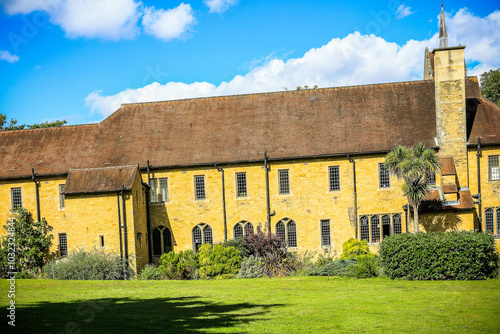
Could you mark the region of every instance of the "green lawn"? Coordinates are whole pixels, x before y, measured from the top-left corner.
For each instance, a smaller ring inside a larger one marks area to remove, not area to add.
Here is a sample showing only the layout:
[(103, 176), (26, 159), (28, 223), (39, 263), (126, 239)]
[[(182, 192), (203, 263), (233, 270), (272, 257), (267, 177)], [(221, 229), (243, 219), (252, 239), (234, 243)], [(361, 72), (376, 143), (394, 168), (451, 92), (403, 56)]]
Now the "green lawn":
[[(500, 333), (500, 280), (476, 281), (394, 281), (382, 279), (341, 279), (322, 277), (288, 277), (290, 278), (259, 279), (179, 281), (82, 281), (16, 280), (16, 326), (13, 332), (28, 333), (255, 333), (398, 333), (404, 332), (435, 333)], [(0, 280), (1, 333), (5, 333), (8, 318), (4, 315), (9, 301), (7, 295), (8, 281)]]

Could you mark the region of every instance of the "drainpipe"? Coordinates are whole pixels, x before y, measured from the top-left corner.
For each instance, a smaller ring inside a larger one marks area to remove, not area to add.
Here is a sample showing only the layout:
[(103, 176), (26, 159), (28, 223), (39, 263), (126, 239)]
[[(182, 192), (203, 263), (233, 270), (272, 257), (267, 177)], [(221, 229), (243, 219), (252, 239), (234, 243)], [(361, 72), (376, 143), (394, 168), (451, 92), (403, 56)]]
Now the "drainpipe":
[(349, 162), (353, 164), (353, 179), (354, 199), (354, 216), (355, 220), (354, 224), (355, 230), (355, 239), (358, 239), (358, 230), (357, 223), (358, 219), (357, 208), (357, 192), (356, 173), (356, 167), (355, 160), (348, 155), (347, 156)]
[(39, 223), (41, 220), (40, 206), (39, 189), (39, 184), (36, 180), (36, 175), (34, 171), (34, 168), (32, 168), (32, 179), (35, 184), (36, 194), (36, 199), (37, 215), (37, 219)]
[(152, 254), (151, 229), (150, 207), (150, 170), (151, 166), (149, 160), (147, 160), (147, 175), (148, 181), (146, 185), (145, 184), (146, 206), (146, 220), (147, 234), (148, 252), (148, 256), (149, 264), (153, 262), (152, 258)]
[(273, 210), (272, 214), (270, 211), (270, 201), (269, 180), (269, 169), (267, 151), (264, 154), (264, 166), (266, 173), (266, 189), (267, 209), (267, 219), (268, 233), (270, 236), (271, 232), (271, 217), (275, 215), (275, 211)]
[(122, 232), (121, 218), (120, 205), (120, 192), (118, 192), (117, 195), (117, 202), (118, 220), (119, 233), (120, 249), (120, 256), (122, 260), (123, 258), (123, 251)]
[(215, 169), (216, 167), (218, 171), (221, 172), (222, 182), (222, 196), (223, 212), (224, 232), (224, 240), (227, 241), (227, 224), (226, 207), (225, 190), (225, 186), (224, 169), (220, 167), (218, 167), (215, 163)]
[(477, 172), (478, 190), (478, 194), (472, 197), (478, 200), (474, 202), (476, 203), (474, 204), (478, 204), (478, 214), (479, 226), (479, 230), (482, 230), (482, 210), (481, 189), (481, 172), (480, 168), (481, 144), (481, 138), (477, 136), (477, 154), (476, 152), (477, 160)]
[(127, 236), (128, 238), (127, 231), (126, 208), (125, 197), (125, 190), (123, 185), (122, 184), (121, 194), (122, 198), (123, 224), (124, 247), (125, 254), (126, 268), (125, 275), (125, 279), (128, 280), (128, 265), (129, 267), (128, 260), (128, 241)]

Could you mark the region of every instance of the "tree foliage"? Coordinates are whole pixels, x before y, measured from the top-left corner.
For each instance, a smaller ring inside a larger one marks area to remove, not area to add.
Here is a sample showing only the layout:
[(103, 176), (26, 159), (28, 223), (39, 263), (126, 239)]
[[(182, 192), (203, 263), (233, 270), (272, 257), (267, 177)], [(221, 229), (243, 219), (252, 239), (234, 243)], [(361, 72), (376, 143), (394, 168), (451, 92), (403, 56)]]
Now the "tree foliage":
[(480, 84), (482, 95), (498, 105), (500, 105), (500, 69), (495, 70), (491, 70), (488, 72), (484, 72), (480, 77)]
[(23, 124), (18, 124), (17, 119), (10, 119), (10, 121), (7, 121), (7, 116), (1, 113), (0, 114), (0, 131), (18, 130), (27, 129), (47, 128), (50, 127), (59, 127), (67, 124), (67, 120), (58, 120), (50, 122), (45, 122), (38, 124), (29, 125)]
[(427, 181), (431, 176), (440, 170), (440, 163), (437, 155), (431, 148), (426, 148), (424, 144), (420, 143), (413, 147), (406, 147), (399, 145), (385, 157), (385, 164), (391, 173), (404, 180), (404, 184), (402, 188), (404, 195), (408, 197), (410, 203), (414, 210), (414, 222), (415, 224), (414, 231), (418, 232), (419, 228), (418, 215), (418, 211), (421, 202), (428, 192), (430, 187)]
[(49, 233), (52, 231), (52, 227), (48, 225), (44, 218), (39, 222), (34, 221), (32, 215), (28, 210), (18, 207), (12, 211), (12, 216), (4, 227), (7, 233), (2, 239), (2, 248), (0, 252), (1, 268), (2, 275), (6, 276), (8, 272), (17, 272), (17, 277), (32, 277), (38, 275), (49, 258), (53, 256), (49, 251), (52, 244), (53, 236)]

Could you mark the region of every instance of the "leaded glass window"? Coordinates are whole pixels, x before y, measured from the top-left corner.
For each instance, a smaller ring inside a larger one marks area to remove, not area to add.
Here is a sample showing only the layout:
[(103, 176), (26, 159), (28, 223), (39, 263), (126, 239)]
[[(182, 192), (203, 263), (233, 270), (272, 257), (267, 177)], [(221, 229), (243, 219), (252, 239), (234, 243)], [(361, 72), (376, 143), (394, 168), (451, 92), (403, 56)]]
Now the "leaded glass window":
[(402, 215), (397, 214), (393, 216), (393, 233), (396, 234), (400, 234), (402, 233), (401, 216)]
[(159, 182), (160, 190), (159, 188), (160, 195), (160, 201), (163, 202), (168, 202), (168, 178), (161, 178), (160, 177)]
[(324, 246), (329, 246), (331, 245), (330, 234), (330, 220), (322, 220), (321, 223), (321, 245)]
[(287, 170), (279, 170), (279, 193), (282, 194), (289, 194), (290, 192), (289, 175), (289, 171)]
[(330, 190), (331, 191), (339, 191), (340, 189), (340, 181), (339, 166), (330, 166), (329, 169)]
[(22, 193), (21, 188), (11, 188), (12, 206), (12, 208), (22, 207)]
[(360, 237), (361, 241), (365, 240), (369, 241), (369, 225), (368, 218), (367, 216), (363, 216), (361, 217), (360, 218)]
[(380, 242), (380, 224), (379, 226), (380, 221), (379, 216), (372, 216), (371, 219), (371, 229), (372, 235), (371, 242), (374, 243)]
[(385, 164), (381, 163), (379, 165), (379, 180), (380, 188), (389, 188), (390, 186), (390, 179), (389, 172)]
[(247, 186), (246, 173), (236, 173), (236, 181), (237, 193), (237, 197), (243, 197), (247, 196)]
[(497, 155), (495, 156), (488, 156), (489, 181), (496, 181), (500, 180), (500, 175), (499, 156)]
[(494, 212), (492, 208), (488, 208), (490, 209), (485, 210), (485, 230), (490, 233), (494, 233)]
[(287, 232), (288, 246), (291, 247), (297, 247), (297, 242), (296, 225), (294, 221), (292, 220), (288, 222), (287, 227)]
[(205, 179), (204, 175), (197, 175), (199, 176), (195, 176), (195, 196), (196, 200), (201, 200), (206, 198), (205, 187)]
[(66, 257), (68, 256), (67, 237), (67, 236), (64, 232), (63, 234), (59, 234), (59, 248), (60, 256), (62, 257)]
[(234, 227), (233, 231), (234, 235), (234, 238), (243, 237), (243, 228), (241, 224), (239, 223), (237, 223)]
[(276, 225), (276, 233), (280, 240), (285, 241), (286, 239), (285, 225), (284, 224), (282, 221), (279, 221)]
[(154, 178), (151, 178), (149, 183), (150, 189), (150, 202), (153, 203), (158, 203), (159, 199), (158, 194), (158, 179)]

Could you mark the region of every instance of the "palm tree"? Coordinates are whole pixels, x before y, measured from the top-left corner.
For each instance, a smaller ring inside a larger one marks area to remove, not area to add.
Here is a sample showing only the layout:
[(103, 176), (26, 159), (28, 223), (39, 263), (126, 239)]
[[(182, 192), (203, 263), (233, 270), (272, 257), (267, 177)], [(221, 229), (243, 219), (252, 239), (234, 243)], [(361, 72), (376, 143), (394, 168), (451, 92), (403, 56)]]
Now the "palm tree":
[(414, 231), (418, 233), (419, 229), (418, 211), (422, 200), (427, 194), (430, 187), (427, 181), (431, 176), (440, 170), (440, 163), (437, 155), (431, 148), (426, 148), (424, 144), (420, 143), (410, 148), (399, 145), (385, 157), (385, 164), (390, 172), (405, 182), (402, 188), (404, 195), (408, 197), (409, 203), (414, 208)]

